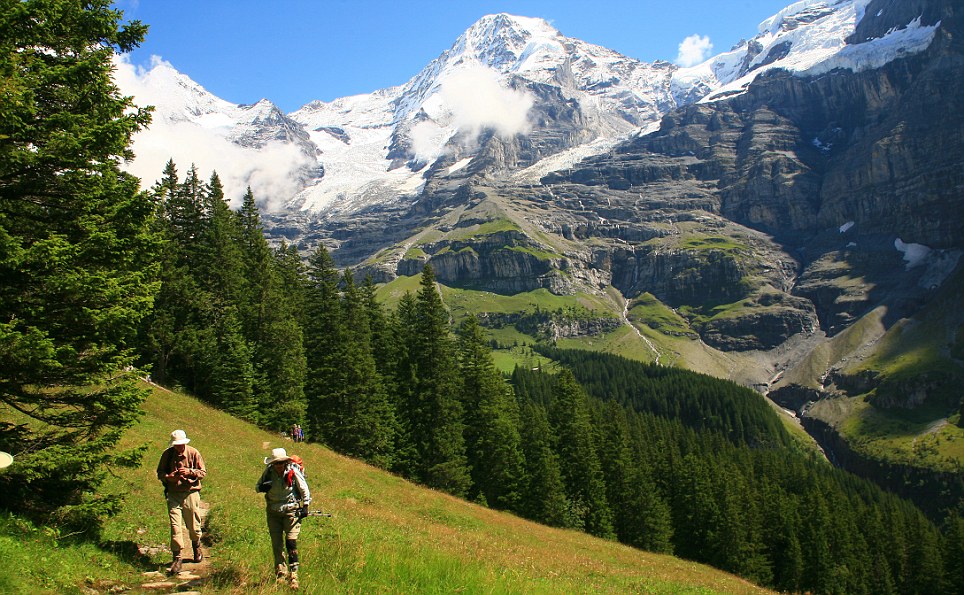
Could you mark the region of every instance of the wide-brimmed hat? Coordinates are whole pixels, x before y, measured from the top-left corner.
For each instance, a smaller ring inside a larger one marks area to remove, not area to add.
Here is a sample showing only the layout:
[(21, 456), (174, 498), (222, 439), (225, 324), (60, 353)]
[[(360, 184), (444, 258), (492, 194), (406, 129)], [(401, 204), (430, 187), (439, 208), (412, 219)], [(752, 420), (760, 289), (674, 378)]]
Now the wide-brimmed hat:
[(171, 433), (171, 439), (170, 446), (181, 445), (189, 444), (190, 440), (186, 435), (186, 433), (182, 430), (178, 429)]
[(5, 468), (9, 466), (13, 463), (14, 457), (8, 453), (4, 452), (0, 452), (0, 469)]
[(284, 462), (292, 460), (287, 454), (285, 448), (276, 448), (273, 449), (270, 457), (264, 458), (264, 464), (268, 465), (279, 462)]

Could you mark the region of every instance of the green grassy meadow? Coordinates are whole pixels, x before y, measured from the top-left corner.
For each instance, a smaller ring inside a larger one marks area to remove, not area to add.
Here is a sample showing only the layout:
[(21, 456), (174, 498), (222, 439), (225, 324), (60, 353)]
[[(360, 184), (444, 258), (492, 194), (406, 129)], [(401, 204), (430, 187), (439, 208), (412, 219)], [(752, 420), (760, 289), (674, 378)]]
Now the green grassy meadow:
[(303, 593), (757, 593), (766, 591), (722, 571), (669, 556), (644, 552), (577, 532), (545, 527), (427, 489), (314, 444), (296, 444), (221, 413), (192, 398), (153, 387), (143, 420), (125, 435), (123, 447), (146, 445), (148, 452), (139, 470), (117, 470), (108, 488), (126, 492), (122, 511), (106, 524), (101, 547), (57, 535), (13, 517), (0, 518), (0, 593), (64, 593), (149, 592), (139, 585), (159, 578), (142, 573), (163, 570), (170, 562), (165, 504), (153, 470), (173, 428), (183, 428), (205, 458), (209, 473), (201, 496), (210, 506), (208, 530), (210, 574), (189, 587), (203, 593), (280, 593), (289, 590), (273, 583), (269, 537), (264, 525), (263, 499), (253, 488), (269, 449), (281, 446), (304, 457), (316, 507), (332, 513), (333, 518), (306, 518), (299, 543)]

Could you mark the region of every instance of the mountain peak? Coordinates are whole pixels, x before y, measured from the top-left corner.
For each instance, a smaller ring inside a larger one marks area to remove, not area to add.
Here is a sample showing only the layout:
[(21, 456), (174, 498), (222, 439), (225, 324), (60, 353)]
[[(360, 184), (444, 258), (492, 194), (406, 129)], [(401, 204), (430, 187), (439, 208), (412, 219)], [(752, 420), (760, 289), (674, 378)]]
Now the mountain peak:
[(529, 33), (531, 35), (547, 35), (551, 36), (558, 35), (558, 31), (542, 18), (517, 16), (506, 13), (497, 13), (483, 16), (467, 30), (501, 31), (510, 30)]
[(546, 21), (540, 18), (514, 16), (506, 13), (499, 13), (482, 17), (460, 36), (453, 48), (455, 54), (473, 58), (485, 65), (502, 70), (507, 66), (515, 64), (536, 48), (543, 47), (558, 47), (563, 36)]

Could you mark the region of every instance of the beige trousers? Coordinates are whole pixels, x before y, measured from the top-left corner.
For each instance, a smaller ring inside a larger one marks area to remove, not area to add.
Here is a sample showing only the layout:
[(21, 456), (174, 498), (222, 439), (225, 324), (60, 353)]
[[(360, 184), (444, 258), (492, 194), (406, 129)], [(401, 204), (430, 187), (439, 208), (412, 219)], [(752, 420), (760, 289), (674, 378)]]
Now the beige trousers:
[(267, 524), (272, 544), (272, 549), (275, 566), (284, 565), (285, 561), (284, 553), (286, 540), (297, 540), (299, 536), (301, 527), (298, 517), (293, 513), (274, 513), (267, 510)]
[[(198, 542), (201, 538), (200, 495), (198, 491), (183, 493), (167, 493), (167, 504), (170, 518), (171, 536), (171, 550), (174, 558), (179, 558), (181, 550), (186, 547), (190, 547), (193, 542)], [(184, 528), (186, 528), (189, 541), (184, 540)]]

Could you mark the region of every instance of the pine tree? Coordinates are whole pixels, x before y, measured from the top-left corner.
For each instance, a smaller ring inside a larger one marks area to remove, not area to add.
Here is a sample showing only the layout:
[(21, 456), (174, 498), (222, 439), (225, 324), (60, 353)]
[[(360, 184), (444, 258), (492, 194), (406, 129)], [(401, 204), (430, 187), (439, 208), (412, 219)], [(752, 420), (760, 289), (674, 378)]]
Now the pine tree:
[[(239, 304), (246, 336), (253, 341), (260, 342), (264, 336), (265, 320), (270, 312), (280, 304), (269, 302), (269, 295), (272, 291), (274, 258), (265, 238), (259, 212), (251, 188), (248, 187), (242, 199), (242, 206), (236, 215), (239, 232), (238, 242), (242, 267), (244, 274), (244, 294)], [(271, 297), (284, 297), (282, 293)]]
[(809, 486), (802, 499), (803, 508), (808, 512), (806, 521), (801, 528), (800, 542), (804, 553), (804, 567), (801, 588), (820, 593), (837, 592), (834, 568), (829, 530), (833, 521), (826, 500), (818, 486)]
[(460, 394), (465, 410), (467, 453), (473, 481), (473, 496), (496, 508), (514, 510), (518, 507), (523, 463), (519, 430), (520, 419), (517, 404), (511, 390), (495, 367), (491, 352), (476, 318), (470, 315), (462, 324), (459, 335), (459, 364), (462, 383)]
[(252, 363), (250, 346), (243, 335), (235, 306), (231, 305), (218, 312), (214, 320), (213, 333), (206, 335), (207, 339), (199, 355), (201, 368), (207, 375), (204, 382), (206, 398), (232, 415), (255, 423), (259, 421), (258, 404), (254, 394), (254, 369)]
[(416, 396), (417, 372), (414, 355), (417, 351), (416, 340), (416, 330), (417, 308), (414, 295), (406, 291), (398, 302), (393, 322), (395, 342), (393, 383), (391, 396), (397, 415), (397, 429), (393, 470), (405, 477), (417, 481), (422, 481), (420, 460), (417, 442), (421, 416), (421, 406)]
[(964, 519), (956, 512), (951, 512), (945, 521), (942, 555), (945, 562), (944, 567), (944, 582), (945, 590), (950, 593), (964, 593)]
[(675, 491), (672, 501), (674, 533), (674, 550), (680, 557), (707, 562), (712, 559), (713, 547), (716, 543), (720, 516), (710, 465), (712, 461), (701, 457), (692, 452), (685, 455), (680, 462), (672, 483)]
[(657, 492), (648, 465), (643, 461), (635, 461), (630, 439), (630, 429), (625, 408), (610, 400), (604, 406), (601, 417), (602, 439), (599, 456), (607, 489), (607, 500), (613, 511), (614, 530), (619, 541), (647, 550), (670, 553), (672, 549), (672, 525), (669, 508)]
[[(221, 307), (229, 305), (242, 309), (251, 279), (244, 265), (241, 242), (242, 231), (237, 215), (231, 211), (226, 201), (218, 174), (213, 172), (209, 181), (201, 190), (200, 196), (202, 217), (199, 231), (193, 245), (196, 260), (190, 266), (203, 288), (210, 294), (213, 303)], [(242, 310), (239, 314), (248, 314)]]
[(443, 305), (431, 266), (426, 266), (422, 272), (420, 293), (416, 296), (412, 348), (408, 355), (413, 363), (415, 404), (413, 434), (418, 455), (419, 477), (427, 485), (461, 497), (467, 494), (471, 481), (465, 450), (463, 408), (457, 397), (459, 383), (457, 375), (456, 349), (450, 331), (448, 314)]
[[(157, 206), (138, 190), (138, 180), (118, 169), (119, 160), (130, 157), (130, 136), (149, 122), (149, 113), (120, 96), (111, 79), (113, 53), (130, 51), (140, 43), (147, 28), (136, 21), (122, 27), (119, 13), (105, 0), (85, 2), (4, 0), (0, 5), (0, 67), (3, 95), (0, 111), (0, 362), (0, 398), (4, 412), (0, 424), (0, 449), (15, 455), (15, 464), (0, 475), (0, 508), (33, 513), (46, 522), (67, 522), (89, 531), (102, 516), (116, 510), (118, 497), (100, 490), (107, 469), (117, 465), (133, 465), (138, 457), (115, 448), (123, 432), (137, 420), (144, 392), (136, 386), (132, 346), (139, 322), (150, 309), (157, 290), (155, 256), (157, 245), (152, 222)], [(17, 422), (9, 414), (16, 409)]]
[(396, 395), (395, 379), (398, 365), (398, 339), (395, 325), (376, 297), (376, 288), (371, 276), (367, 276), (361, 290), (361, 298), (363, 302), (369, 329), (372, 354), (378, 372), (389, 395)]
[(944, 573), (944, 566), (941, 554), (941, 547), (939, 535), (923, 518), (922, 513), (917, 512), (916, 522), (912, 525), (912, 529), (910, 545), (911, 549), (909, 557), (910, 563), (908, 571), (908, 580), (906, 584), (914, 585), (914, 592), (922, 594), (939, 592), (943, 583)]
[(181, 249), (180, 253), (184, 263), (196, 268), (199, 257), (195, 251), (198, 247), (196, 243), (203, 231), (205, 216), (202, 192), (202, 185), (197, 168), (192, 164), (187, 173), (184, 180), (173, 193), (167, 193), (167, 187), (161, 188), (167, 196), (164, 211), (172, 232), (173, 239)]
[(167, 384), (169, 369), (176, 358), (177, 344), (177, 330), (182, 324), (181, 316), (185, 313), (173, 305), (182, 302), (180, 295), (190, 280), (177, 274), (182, 270), (179, 265), (179, 250), (173, 239), (172, 229), (167, 216), (167, 206), (179, 191), (179, 179), (175, 163), (170, 159), (166, 165), (162, 177), (152, 190), (161, 217), (155, 220), (155, 229), (159, 237), (164, 239), (158, 251), (158, 259), (160, 266), (161, 287), (155, 299), (154, 308), (145, 321), (141, 334), (141, 346), (142, 358), (152, 366), (151, 378), (158, 383)]
[(594, 434), (586, 395), (569, 370), (563, 370), (557, 377), (550, 420), (556, 437), (555, 449), (559, 457), (568, 496), (577, 509), (586, 531), (594, 535), (608, 538), (615, 537), (612, 522), (612, 513), (606, 498), (606, 489), (594, 439)]
[(371, 345), (371, 336), (367, 310), (350, 271), (345, 271), (343, 278), (343, 296), (341, 302), (344, 317), (346, 334), (345, 359), (342, 363), (347, 383), (348, 412), (343, 421), (342, 433), (344, 438), (340, 441), (346, 454), (358, 457), (380, 467), (387, 468), (392, 464), (396, 425), (394, 408), (390, 402), (380, 376), (377, 371)]
[(520, 512), (526, 517), (551, 526), (575, 528), (581, 526), (581, 519), (575, 518), (571, 515), (571, 503), (566, 495), (558, 457), (552, 448), (553, 438), (546, 411), (540, 406), (532, 403), (526, 403), (522, 408), (521, 434), (525, 465), (523, 489), (524, 496), (520, 505)]
[(160, 203), (163, 217), (159, 224), (164, 240), (161, 256), (161, 288), (146, 332), (147, 343), (143, 349), (148, 360), (153, 365), (152, 378), (163, 385), (174, 385), (202, 395), (205, 389), (204, 381), (210, 374), (198, 368), (198, 363), (204, 359), (203, 347), (212, 341), (212, 325), (214, 314), (214, 297), (200, 275), (202, 267), (207, 266), (210, 259), (206, 245), (201, 242), (209, 222), (204, 213), (202, 188), (196, 168), (192, 166), (183, 182), (177, 181), (176, 166), (169, 160), (162, 179), (153, 189)]
[(258, 397), (261, 423), (268, 427), (279, 431), (288, 429), (294, 424), (305, 424), (307, 402), (303, 391), (307, 367), (302, 328), (299, 322), (302, 301), (301, 265), (296, 250), (293, 256), (285, 246), (274, 254), (265, 240), (260, 216), (251, 188), (247, 188), (239, 214), (241, 259), (246, 281), (243, 301), (240, 305), (245, 335), (252, 344), (255, 373), (255, 393)]
[(261, 340), (256, 344), (254, 357), (260, 372), (257, 378), (260, 393), (259, 402), (260, 418), (264, 426), (280, 431), (291, 427), (295, 423), (306, 426), (307, 402), (304, 390), (307, 368), (302, 328), (290, 308), (280, 287), (273, 284), (265, 297), (278, 305), (278, 309), (269, 309), (262, 323)]
[(307, 415), (310, 435), (335, 449), (343, 451), (346, 446), (346, 438), (342, 431), (343, 425), (349, 412), (348, 405), (351, 396), (347, 391), (348, 382), (344, 367), (347, 336), (338, 289), (339, 274), (327, 249), (320, 244), (309, 258), (304, 322), (307, 369), (305, 392), (308, 406)]
[(720, 509), (712, 562), (716, 566), (748, 578), (759, 584), (770, 584), (773, 578), (772, 568), (763, 551), (763, 546), (759, 537), (760, 523), (757, 513), (757, 501), (738, 465), (728, 462), (718, 467), (719, 479), (716, 483), (716, 491)]
[(799, 592), (803, 569), (803, 554), (798, 536), (800, 521), (794, 496), (781, 491), (775, 485), (767, 484), (761, 491), (762, 497), (766, 505), (764, 509), (764, 527), (767, 533), (764, 539), (769, 545), (771, 561), (773, 565), (773, 585), (782, 591), (789, 592)]
[(292, 312), (299, 324), (303, 325), (305, 320), (305, 303), (307, 291), (307, 273), (305, 264), (297, 247), (283, 241), (274, 251), (276, 269), (279, 276), (280, 291), (286, 298)]

